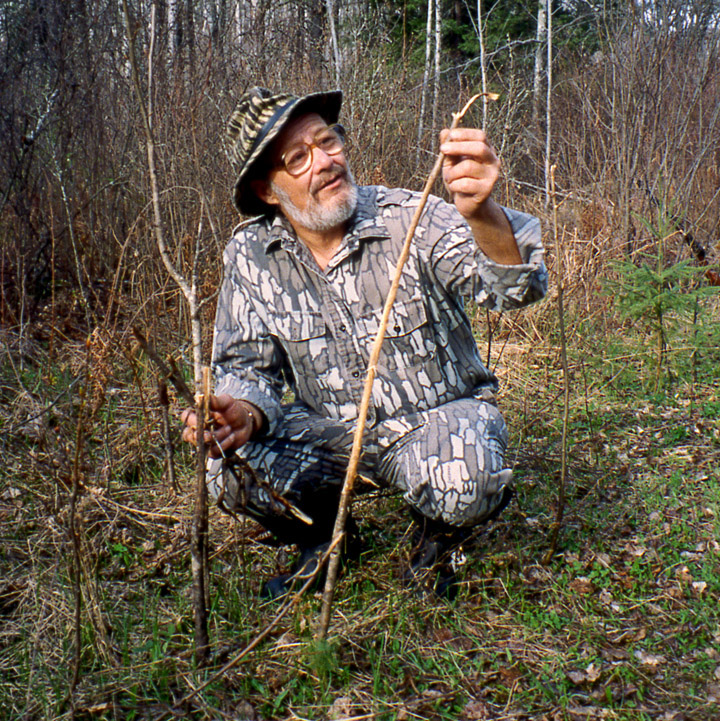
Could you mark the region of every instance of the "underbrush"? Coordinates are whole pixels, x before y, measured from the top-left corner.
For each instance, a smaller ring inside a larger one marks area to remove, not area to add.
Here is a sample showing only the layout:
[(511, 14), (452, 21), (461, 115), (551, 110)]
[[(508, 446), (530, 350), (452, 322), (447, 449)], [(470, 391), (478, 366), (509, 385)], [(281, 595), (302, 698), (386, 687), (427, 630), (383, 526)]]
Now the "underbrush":
[[(328, 642), (314, 641), (320, 606), (319, 594), (307, 594), (257, 649), (218, 677), (212, 678), (274, 619), (278, 605), (258, 602), (261, 581), (292, 561), (285, 550), (266, 547), (260, 527), (211, 509), (211, 666), (194, 668), (189, 553), (192, 458), (184, 447), (176, 453), (181, 487), (176, 493), (164, 478), (160, 426), (152, 397), (152, 376), (136, 356), (107, 353), (103, 399), (93, 406), (86, 348), (80, 345), (52, 358), (43, 347), (21, 348), (7, 335), (3, 347), (0, 424), (4, 461), (0, 501), (2, 579), (0, 597), (0, 717), (11, 719), (155, 719), (162, 716), (203, 719), (714, 719), (720, 717), (720, 527), (720, 351), (711, 345), (690, 348), (692, 329), (674, 339), (664, 383), (657, 390), (647, 381), (643, 330), (627, 325), (603, 337), (579, 323), (570, 326), (571, 395), (567, 503), (559, 544), (549, 564), (542, 564), (555, 518), (561, 457), (562, 387), (553, 327), (542, 328), (544, 343), (529, 342), (527, 331), (505, 326), (491, 349), (504, 388), (500, 402), (513, 433), (509, 453), (519, 486), (517, 502), (466, 546), (460, 595), (451, 603), (418, 597), (402, 587), (399, 576), (408, 548), (409, 517), (397, 495), (381, 493), (360, 498), (354, 505), (364, 539), (364, 553), (339, 582)], [(73, 473), (82, 481), (77, 508), (82, 555), (80, 614), (73, 591), (68, 505)], [(80, 631), (81, 653), (76, 667), (73, 638)], [(73, 698), (66, 698), (75, 668), (79, 676)]]

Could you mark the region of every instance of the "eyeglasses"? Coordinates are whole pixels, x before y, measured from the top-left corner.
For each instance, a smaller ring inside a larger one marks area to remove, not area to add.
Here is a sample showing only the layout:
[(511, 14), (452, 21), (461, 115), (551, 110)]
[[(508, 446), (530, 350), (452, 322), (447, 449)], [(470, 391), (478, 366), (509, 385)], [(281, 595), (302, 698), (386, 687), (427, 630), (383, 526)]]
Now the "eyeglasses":
[(334, 124), (317, 132), (311, 143), (302, 142), (292, 147), (281, 156), (280, 162), (291, 176), (299, 176), (306, 172), (312, 165), (312, 148), (317, 148), (330, 156), (335, 156), (342, 152), (345, 144), (345, 130), (341, 124)]

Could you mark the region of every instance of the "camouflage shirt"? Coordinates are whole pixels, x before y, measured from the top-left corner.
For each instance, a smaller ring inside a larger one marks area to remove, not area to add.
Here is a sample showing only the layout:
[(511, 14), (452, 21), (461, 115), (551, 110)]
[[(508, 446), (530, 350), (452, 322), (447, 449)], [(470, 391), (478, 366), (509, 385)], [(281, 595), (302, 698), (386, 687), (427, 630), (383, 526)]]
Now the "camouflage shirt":
[[(249, 221), (238, 226), (224, 253), (225, 276), (218, 301), (213, 352), (216, 393), (226, 393), (257, 405), (267, 416), (270, 433), (282, 415), (281, 398), (287, 382), (297, 400), (324, 417), (350, 421), (357, 417), (369, 356), (404, 239), (421, 195), (406, 190), (369, 186), (358, 188), (358, 205), (341, 245), (323, 272), (282, 215)], [(524, 264), (509, 266), (495, 264), (479, 250), (468, 227), (453, 205), (431, 196), (418, 227), (390, 317), (377, 368), (368, 420), (369, 425), (428, 409), (496, 386), (497, 381), (481, 360), (464, 307), (464, 298), (493, 309), (517, 308), (542, 298), (548, 286), (538, 221), (530, 215), (506, 209)]]

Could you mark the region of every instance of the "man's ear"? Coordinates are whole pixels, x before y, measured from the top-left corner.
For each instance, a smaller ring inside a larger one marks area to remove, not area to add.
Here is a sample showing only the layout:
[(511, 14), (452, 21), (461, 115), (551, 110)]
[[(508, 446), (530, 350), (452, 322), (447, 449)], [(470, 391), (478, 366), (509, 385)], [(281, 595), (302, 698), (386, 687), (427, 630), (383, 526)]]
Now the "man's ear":
[(260, 200), (269, 205), (279, 205), (279, 200), (271, 188), (270, 183), (266, 180), (255, 179), (250, 182), (251, 189)]

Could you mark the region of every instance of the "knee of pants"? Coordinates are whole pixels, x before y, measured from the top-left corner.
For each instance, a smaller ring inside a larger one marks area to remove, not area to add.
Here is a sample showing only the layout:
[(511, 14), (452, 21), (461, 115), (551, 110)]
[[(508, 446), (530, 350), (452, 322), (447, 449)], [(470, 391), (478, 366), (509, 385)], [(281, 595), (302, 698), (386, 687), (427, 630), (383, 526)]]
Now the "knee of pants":
[(452, 525), (465, 526), (479, 522), (495, 508), (501, 485), (511, 485), (511, 470), (503, 468), (503, 457), (507, 442), (507, 433), (504, 421), (495, 407), (469, 398), (438, 409), (429, 416), (426, 424), (412, 432), (394, 448), (388, 466), (392, 468), (392, 482), (404, 490), (406, 500), (424, 515)]
[(428, 474), (425, 479), (416, 485), (407, 488), (405, 495), (407, 501), (425, 515), (453, 526), (470, 526), (481, 522), (495, 510), (503, 498), (503, 487), (513, 489), (512, 470), (505, 468), (494, 470), (475, 470), (473, 474), (469, 473), (467, 465), (460, 459), (428, 469)]

